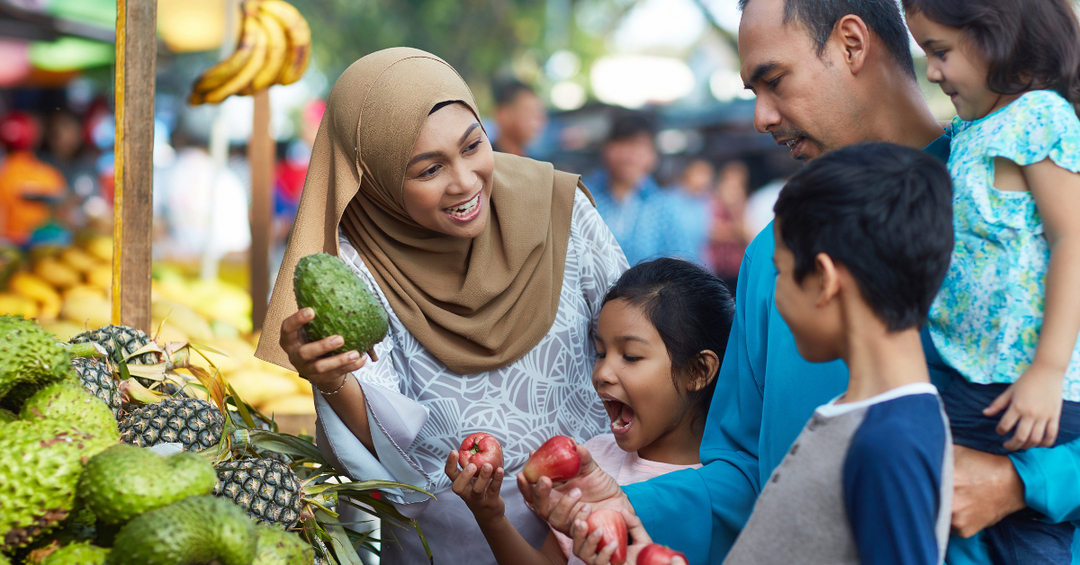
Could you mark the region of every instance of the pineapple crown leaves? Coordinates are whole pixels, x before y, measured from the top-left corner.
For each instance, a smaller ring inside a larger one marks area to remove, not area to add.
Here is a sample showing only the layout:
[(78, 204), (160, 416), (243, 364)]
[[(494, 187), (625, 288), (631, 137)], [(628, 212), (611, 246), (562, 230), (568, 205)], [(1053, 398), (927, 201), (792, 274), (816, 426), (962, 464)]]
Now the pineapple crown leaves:
[(431, 552), (417, 522), (405, 516), (391, 503), (381, 498), (379, 492), (383, 490), (408, 489), (434, 497), (430, 492), (415, 486), (394, 481), (372, 480), (356, 481), (328, 462), (309, 437), (302, 438), (288, 434), (254, 429), (237, 429), (227, 438), (234, 449), (271, 451), (289, 456), (293, 461), (290, 466), (301, 479), (306, 519), (302, 520), (303, 535), (330, 563), (362, 565), (354, 548), (361, 546), (372, 548), (369, 534), (356, 532), (337, 520), (339, 514), (331, 508), (338, 503), (344, 503), (381, 518), (384, 524), (415, 528), (430, 557)]

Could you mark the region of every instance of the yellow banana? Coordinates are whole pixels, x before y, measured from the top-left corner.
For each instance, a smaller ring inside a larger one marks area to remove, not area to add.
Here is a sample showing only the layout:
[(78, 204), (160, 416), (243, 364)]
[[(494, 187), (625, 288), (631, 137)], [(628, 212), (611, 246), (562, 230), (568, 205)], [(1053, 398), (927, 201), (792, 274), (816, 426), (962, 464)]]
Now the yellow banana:
[(26, 319), (38, 317), (39, 309), (36, 301), (21, 295), (13, 293), (0, 292), (0, 315), (21, 315)]
[(61, 261), (77, 271), (84, 273), (101, 264), (99, 260), (93, 256), (79, 248), (71, 247), (62, 251), (59, 257)]
[(242, 31), (235, 50), (229, 57), (202, 73), (193, 86), (189, 101), (194, 106), (205, 102), (205, 95), (209, 92), (219, 88), (240, 72), (249, 62), (254, 53), (259, 25), (252, 17), (244, 17)]
[(264, 0), (258, 10), (277, 19), (284, 29), (288, 45), (286, 62), (277, 78), (277, 83), (285, 85), (298, 81), (307, 69), (311, 56), (311, 33), (309, 25), (297, 9), (283, 0)]
[(258, 12), (256, 16), (266, 31), (268, 47), (266, 61), (264, 65), (255, 76), (247, 89), (257, 93), (275, 83), (285, 65), (288, 45), (285, 31), (280, 21), (264, 12)]
[(33, 274), (24, 272), (17, 272), (11, 278), (8, 283), (9, 290), (37, 302), (40, 307), (39, 315), (41, 319), (51, 320), (56, 318), (60, 311), (61, 303), (61, 297), (48, 282)]
[(268, 38), (264, 27), (258, 19), (253, 17), (245, 20), (245, 30), (247, 30), (250, 22), (254, 44), (251, 56), (243, 67), (223, 84), (215, 89), (208, 91), (204, 95), (205, 102), (214, 104), (219, 103), (229, 96), (236, 94), (242, 89), (249, 84), (265, 63), (268, 49)]
[(68, 265), (53, 257), (43, 257), (35, 262), (33, 266), (33, 273), (54, 287), (61, 288), (68, 288), (79, 284), (82, 280), (80, 273)]

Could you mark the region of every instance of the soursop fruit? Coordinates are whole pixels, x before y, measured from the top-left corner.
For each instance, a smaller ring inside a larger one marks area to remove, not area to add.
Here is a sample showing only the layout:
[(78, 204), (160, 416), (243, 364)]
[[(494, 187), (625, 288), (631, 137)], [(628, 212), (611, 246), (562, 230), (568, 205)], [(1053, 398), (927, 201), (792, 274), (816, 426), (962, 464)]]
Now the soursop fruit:
[(116, 421), (111, 410), (99, 399), (78, 386), (64, 382), (49, 385), (37, 392), (24, 403), (20, 415), (21, 420), (31, 420), (38, 418), (67, 421), (82, 430), (90, 432), (98, 436), (111, 439), (115, 442), (119, 441), (120, 437)]
[(88, 542), (71, 543), (60, 548), (43, 559), (39, 565), (103, 565), (109, 553), (109, 549), (96, 546)]
[(230, 501), (210, 496), (197, 496), (187, 498), (141, 515), (128, 522), (114, 538), (113, 547), (106, 562), (110, 565), (194, 565), (214, 562), (223, 565), (250, 565), (256, 555), (258, 538), (255, 525), (242, 510)]
[(185, 452), (163, 457), (147, 449), (119, 443), (89, 459), (79, 479), (77, 489), (78, 496), (102, 524), (121, 525), (137, 516), (191, 496), (209, 495), (217, 482), (217, 475), (212, 464), (196, 454)]
[(113, 437), (104, 437), (74, 428), (71, 423), (60, 420), (36, 419), (31, 421), (20, 420), (6, 424), (0, 437), (0, 536), (0, 551), (8, 551), (25, 546), (53, 528), (71, 513), (75, 501), (74, 490), (85, 461), (117, 442)]
[(213, 490), (214, 495), (230, 499), (247, 511), (249, 516), (258, 522), (280, 525), (287, 529), (292, 528), (299, 519), (301, 511), (302, 483), (298, 477), (288, 465), (272, 459), (244, 459), (237, 461), (228, 461), (219, 463), (214, 466), (217, 472), (217, 483)]
[(256, 557), (252, 565), (313, 565), (315, 558), (315, 552), (311, 545), (306, 542), (296, 533), (284, 531), (276, 528), (260, 527), (258, 531), (258, 548)]
[(340, 259), (325, 253), (307, 255), (299, 261), (294, 273), (294, 291), (299, 308), (311, 307), (315, 312), (315, 318), (305, 326), (308, 338), (314, 342), (333, 335), (341, 335), (345, 343), (333, 353), (352, 351), (365, 352), (385, 337), (388, 330), (388, 314), (367, 287)]
[(185, 450), (198, 451), (216, 445), (220, 439), (224, 428), (224, 417), (220, 410), (211, 403), (199, 399), (185, 398), (167, 398), (159, 402), (131, 409), (123, 416), (119, 423), (120, 438), (126, 443), (142, 447), (150, 447), (157, 444), (178, 442), (183, 444)]
[[(0, 397), (12, 396), (13, 389), (19, 388), (18, 400), (23, 400), (44, 386), (64, 380), (74, 380), (74, 375), (69, 354), (51, 335), (32, 322), (24, 319), (20, 316), (0, 316)], [(19, 406), (20, 402), (6, 404), (10, 406)]]
[(0, 426), (7, 423), (14, 421), (18, 418), (16, 414), (9, 410), (0, 407)]

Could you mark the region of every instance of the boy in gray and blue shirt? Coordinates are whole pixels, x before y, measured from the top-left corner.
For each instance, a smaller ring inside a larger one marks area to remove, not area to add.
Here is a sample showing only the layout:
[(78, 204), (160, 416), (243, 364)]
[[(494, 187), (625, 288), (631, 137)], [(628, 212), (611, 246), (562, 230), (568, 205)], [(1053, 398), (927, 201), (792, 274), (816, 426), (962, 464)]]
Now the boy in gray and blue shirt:
[(812, 363), (843, 359), (850, 372), (846, 393), (817, 409), (763, 489), (725, 564), (849, 563), (941, 564), (949, 533), (952, 490), (952, 453), (948, 422), (935, 388), (931, 385), (919, 333), (948, 266), (953, 243), (950, 179), (942, 162), (922, 152), (889, 144), (874, 143), (844, 147), (813, 161), (788, 182), (777, 203), (775, 224), (776, 306), (793, 333), (799, 353)]

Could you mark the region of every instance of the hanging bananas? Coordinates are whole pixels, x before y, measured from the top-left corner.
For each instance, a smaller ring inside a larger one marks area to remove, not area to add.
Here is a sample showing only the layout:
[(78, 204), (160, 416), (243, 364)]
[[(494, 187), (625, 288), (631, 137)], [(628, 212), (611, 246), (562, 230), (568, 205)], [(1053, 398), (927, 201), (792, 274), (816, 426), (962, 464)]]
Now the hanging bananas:
[(232, 55), (206, 71), (195, 82), (188, 100), (191, 105), (219, 103), (232, 94), (249, 95), (263, 90), (274, 84), (290, 84), (299, 80), (308, 67), (311, 55), (311, 33), (308, 24), (298, 10), (283, 0), (245, 0), (243, 7), (243, 24), (236, 48)]

